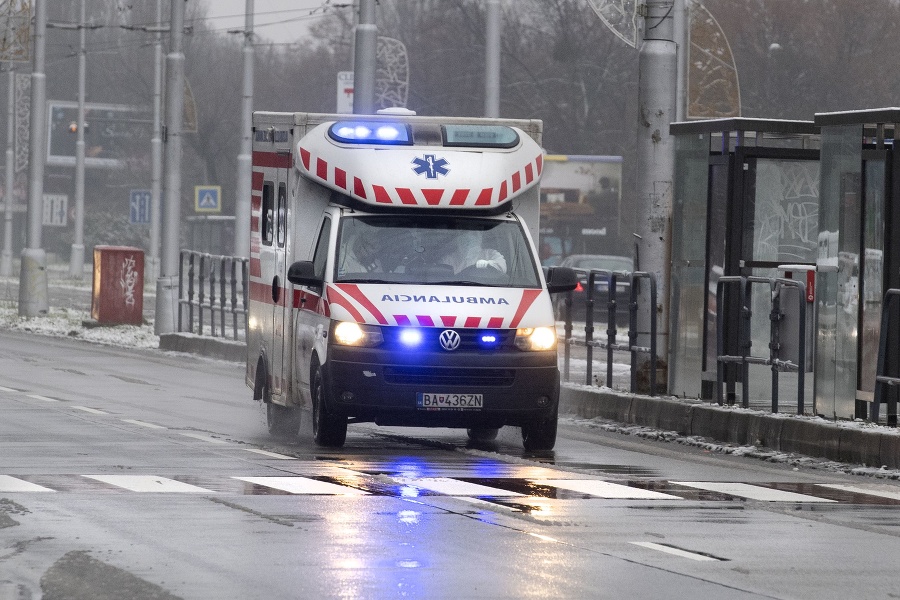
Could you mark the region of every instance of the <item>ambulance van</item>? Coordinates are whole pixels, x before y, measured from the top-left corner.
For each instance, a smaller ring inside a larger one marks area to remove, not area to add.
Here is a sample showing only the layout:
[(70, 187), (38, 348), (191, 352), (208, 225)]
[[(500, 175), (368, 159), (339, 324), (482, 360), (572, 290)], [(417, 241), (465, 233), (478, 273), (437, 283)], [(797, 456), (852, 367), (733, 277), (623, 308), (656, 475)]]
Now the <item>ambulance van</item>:
[(543, 165), (540, 121), (422, 117), (411, 114), (347, 115), (256, 112), (254, 126), (246, 380), (255, 400), (265, 402), (269, 432), (278, 435), (297, 435), (302, 409), (311, 412), (313, 437), (320, 446), (343, 446), (349, 423), (373, 422), (379, 425), (462, 428), (475, 441), (493, 440), (502, 426), (519, 426), (526, 451), (552, 450), (556, 440), (560, 379), (557, 363), (557, 338), (550, 294), (575, 288), (577, 278), (571, 269), (556, 267), (543, 272), (535, 250), (539, 227), (539, 183)]

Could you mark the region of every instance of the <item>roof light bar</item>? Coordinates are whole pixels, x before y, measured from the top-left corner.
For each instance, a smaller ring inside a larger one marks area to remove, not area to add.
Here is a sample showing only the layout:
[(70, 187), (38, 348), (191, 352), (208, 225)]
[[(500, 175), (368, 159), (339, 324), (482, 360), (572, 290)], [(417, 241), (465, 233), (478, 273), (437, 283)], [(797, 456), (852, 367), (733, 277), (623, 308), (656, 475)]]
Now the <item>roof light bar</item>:
[(369, 121), (338, 121), (331, 125), (328, 131), (330, 137), (336, 141), (349, 144), (398, 145), (412, 145), (412, 140), (408, 126), (400, 123)]

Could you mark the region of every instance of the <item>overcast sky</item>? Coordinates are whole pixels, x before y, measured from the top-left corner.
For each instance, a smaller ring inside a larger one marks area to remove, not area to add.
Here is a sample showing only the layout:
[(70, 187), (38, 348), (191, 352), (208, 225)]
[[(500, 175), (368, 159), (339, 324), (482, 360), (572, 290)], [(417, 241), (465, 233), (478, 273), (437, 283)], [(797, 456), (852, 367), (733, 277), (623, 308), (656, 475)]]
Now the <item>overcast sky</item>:
[[(324, 0), (254, 0), (254, 32), (261, 38), (278, 43), (291, 43), (306, 35), (308, 26), (316, 21), (322, 14), (321, 10), (315, 10), (324, 4)], [(210, 19), (210, 26), (216, 30), (243, 29), (245, 22), (246, 0), (202, 0), (208, 7), (207, 14)]]

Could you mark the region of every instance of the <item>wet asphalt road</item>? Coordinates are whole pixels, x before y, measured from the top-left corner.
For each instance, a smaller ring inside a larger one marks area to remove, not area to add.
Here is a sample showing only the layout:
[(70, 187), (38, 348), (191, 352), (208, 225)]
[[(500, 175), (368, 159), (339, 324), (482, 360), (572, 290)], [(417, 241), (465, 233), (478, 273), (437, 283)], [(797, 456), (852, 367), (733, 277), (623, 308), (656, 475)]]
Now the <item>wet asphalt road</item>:
[(0, 332), (0, 599), (303, 598), (896, 598), (896, 577), (886, 561), (900, 550), (900, 486), (892, 482), (803, 469), (599, 431), (565, 419), (556, 451), (541, 456), (524, 453), (516, 428), (503, 429), (496, 443), (473, 448), (463, 432), (352, 425), (344, 449), (319, 449), (311, 442), (307, 419), (299, 440), (274, 440), (266, 433), (262, 412), (244, 385), (242, 366), (190, 356), (102, 347), (77, 341)]

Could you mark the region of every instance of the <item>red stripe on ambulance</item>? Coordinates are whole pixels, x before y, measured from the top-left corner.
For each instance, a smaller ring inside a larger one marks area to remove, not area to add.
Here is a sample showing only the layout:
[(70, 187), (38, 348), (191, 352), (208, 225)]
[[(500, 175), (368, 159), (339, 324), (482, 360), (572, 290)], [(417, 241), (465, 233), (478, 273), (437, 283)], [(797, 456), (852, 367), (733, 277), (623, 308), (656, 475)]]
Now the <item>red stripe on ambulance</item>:
[(522, 319), (537, 297), (541, 294), (541, 290), (537, 289), (528, 289), (523, 291), (522, 298), (510, 324), (510, 328), (517, 328)]
[(384, 316), (378, 309), (355, 284), (343, 284), (336, 287), (345, 293), (362, 306), (375, 318), (377, 322), (383, 325), (389, 324), (387, 320)]

